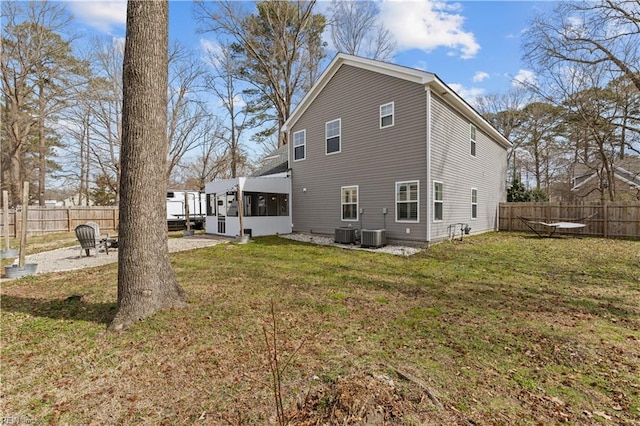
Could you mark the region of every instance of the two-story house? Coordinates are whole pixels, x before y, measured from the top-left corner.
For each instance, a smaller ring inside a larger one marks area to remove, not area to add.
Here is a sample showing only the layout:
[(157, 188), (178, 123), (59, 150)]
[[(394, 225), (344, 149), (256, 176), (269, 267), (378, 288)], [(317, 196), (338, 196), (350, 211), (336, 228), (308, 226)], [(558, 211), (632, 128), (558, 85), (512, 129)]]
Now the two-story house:
[(510, 143), (435, 74), (379, 61), (339, 53), (330, 64), (284, 125), (289, 138), (289, 165), (291, 176), (291, 215), (293, 231), (332, 234), (336, 228), (386, 229), (387, 238), (425, 244), (447, 238), (452, 231), (468, 225), (473, 233), (498, 229), (498, 203), (506, 199), (506, 155)]

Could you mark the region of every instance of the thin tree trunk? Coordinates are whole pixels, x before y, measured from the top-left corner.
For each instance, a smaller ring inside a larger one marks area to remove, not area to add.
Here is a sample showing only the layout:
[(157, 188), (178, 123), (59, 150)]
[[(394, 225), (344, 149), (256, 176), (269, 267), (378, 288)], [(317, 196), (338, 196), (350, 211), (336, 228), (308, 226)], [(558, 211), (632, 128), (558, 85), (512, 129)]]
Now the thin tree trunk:
[(44, 110), (45, 106), (43, 90), (43, 86), (44, 82), (40, 81), (38, 88), (38, 100), (39, 104), (38, 119), (38, 132), (39, 152), (38, 191), (38, 198), (40, 207), (45, 206), (45, 187), (46, 165), (46, 153), (45, 120), (45, 114)]
[(166, 229), (166, 166), (168, 149), (166, 127), (167, 123), (168, 45), (168, 0), (129, 0), (127, 10), (127, 29), (123, 73), (123, 138), (121, 159), (119, 244), (118, 263), (118, 311), (110, 327), (117, 331), (125, 328), (161, 309), (184, 306), (184, 293), (178, 284), (169, 259)]
[(22, 204), (21, 198), (22, 160), (22, 153), (20, 149), (16, 148), (12, 153), (10, 160), (10, 184), (11, 200), (14, 207)]

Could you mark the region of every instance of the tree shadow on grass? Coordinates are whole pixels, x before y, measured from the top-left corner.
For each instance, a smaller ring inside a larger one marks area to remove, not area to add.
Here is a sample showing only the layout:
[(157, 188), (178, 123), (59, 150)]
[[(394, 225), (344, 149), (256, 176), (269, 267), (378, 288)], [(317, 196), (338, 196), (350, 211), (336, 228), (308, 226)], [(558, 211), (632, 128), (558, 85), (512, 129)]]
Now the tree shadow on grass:
[(2, 310), (5, 312), (11, 312), (22, 313), (38, 317), (44, 317), (56, 320), (71, 320), (84, 321), (107, 325), (111, 323), (117, 311), (117, 303), (88, 303), (84, 301), (82, 296), (75, 295), (62, 299), (53, 299), (25, 298), (8, 295), (2, 295)]
[(630, 297), (618, 297), (589, 293), (576, 294), (571, 292), (567, 289), (540, 288), (524, 284), (520, 287), (507, 286), (496, 286), (489, 282), (478, 282), (471, 286), (453, 286), (447, 289), (422, 286), (418, 285), (412, 286), (406, 285), (397, 289), (401, 293), (412, 299), (431, 298), (450, 306), (481, 306), (495, 311), (563, 314), (569, 316), (580, 314), (589, 314), (599, 317), (608, 317), (624, 321), (628, 320), (636, 322), (640, 315), (640, 310)]

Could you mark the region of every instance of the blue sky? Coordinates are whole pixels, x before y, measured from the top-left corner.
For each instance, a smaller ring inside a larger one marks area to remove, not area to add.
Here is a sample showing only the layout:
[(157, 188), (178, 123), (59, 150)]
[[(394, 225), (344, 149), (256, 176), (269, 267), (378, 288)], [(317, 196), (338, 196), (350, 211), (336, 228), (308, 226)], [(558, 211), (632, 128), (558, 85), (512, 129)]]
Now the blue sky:
[[(473, 97), (485, 94), (507, 91), (514, 83), (514, 78), (521, 80), (530, 80), (536, 77), (521, 61), (521, 37), (534, 13), (551, 9), (555, 3), (550, 1), (412, 1), (393, 1), (383, 0), (378, 2), (381, 11), (380, 20), (390, 30), (398, 45), (398, 51), (393, 61), (398, 64), (434, 72), (462, 96), (473, 104)], [(75, 16), (75, 23), (82, 32), (120, 37), (125, 35), (126, 1), (116, 1), (80, 0), (67, 2), (68, 10)], [(170, 37), (196, 49), (215, 41), (215, 34), (197, 34), (192, 1), (170, 1)], [(329, 5), (329, 1), (319, 1), (318, 10), (324, 10)], [(335, 55), (334, 51), (328, 50), (328, 60)]]

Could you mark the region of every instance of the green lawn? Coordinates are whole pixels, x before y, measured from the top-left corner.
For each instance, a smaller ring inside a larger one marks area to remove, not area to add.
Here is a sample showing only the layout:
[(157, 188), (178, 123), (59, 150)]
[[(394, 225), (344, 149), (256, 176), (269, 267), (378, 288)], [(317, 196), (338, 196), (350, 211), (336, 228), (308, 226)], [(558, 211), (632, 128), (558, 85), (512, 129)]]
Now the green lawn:
[(265, 332), (273, 333), (272, 304), (275, 312), (278, 356), (282, 365), (290, 361), (282, 376), (282, 398), (291, 424), (384, 424), (557, 424), (640, 424), (640, 242), (582, 238), (534, 238), (526, 234), (492, 233), (437, 245), (410, 258), (298, 243), (276, 237), (260, 238), (246, 245), (228, 244), (171, 255), (172, 263), (188, 298), (189, 308), (160, 313), (119, 335), (104, 332), (116, 309), (117, 267), (113, 265), (82, 271), (49, 274), (5, 282), (2, 286), (2, 416), (42, 424), (268, 424), (276, 421), (268, 350), (265, 345)]

